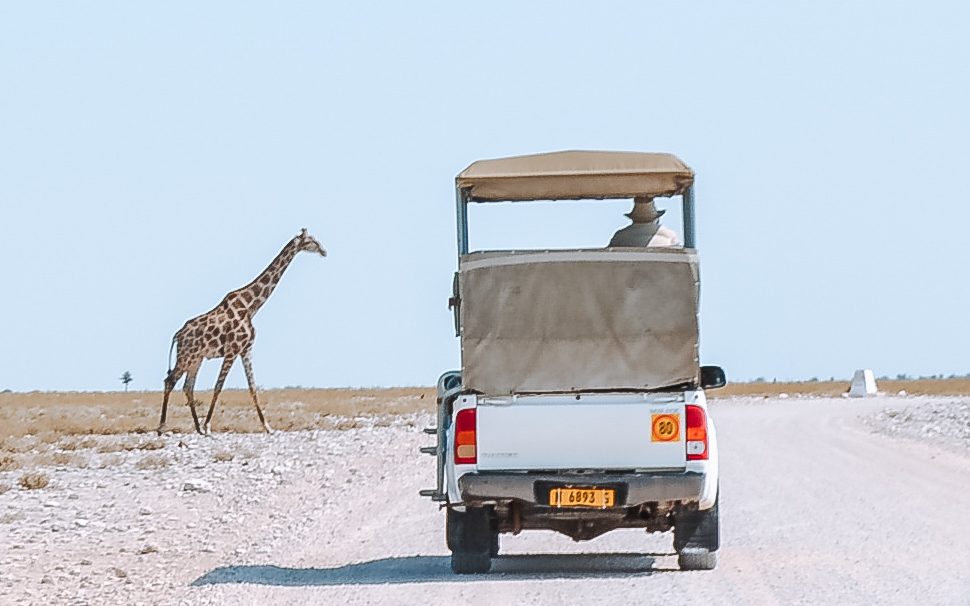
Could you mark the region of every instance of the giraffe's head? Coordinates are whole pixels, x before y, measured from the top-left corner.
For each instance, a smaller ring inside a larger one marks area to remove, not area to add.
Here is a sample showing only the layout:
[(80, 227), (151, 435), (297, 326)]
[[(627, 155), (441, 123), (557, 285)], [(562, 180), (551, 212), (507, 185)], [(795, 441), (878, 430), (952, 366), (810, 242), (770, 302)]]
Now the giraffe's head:
[(300, 233), (296, 238), (298, 247), (298, 251), (304, 251), (313, 253), (317, 253), (325, 257), (327, 256), (327, 251), (315, 238), (308, 234), (307, 228), (303, 228)]

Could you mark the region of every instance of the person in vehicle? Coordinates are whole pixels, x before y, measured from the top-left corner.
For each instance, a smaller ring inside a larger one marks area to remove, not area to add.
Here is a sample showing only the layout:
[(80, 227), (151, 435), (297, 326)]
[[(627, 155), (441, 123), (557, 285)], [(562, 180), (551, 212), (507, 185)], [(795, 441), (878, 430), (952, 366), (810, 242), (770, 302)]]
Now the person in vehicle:
[(660, 224), (659, 218), (667, 211), (657, 209), (652, 197), (634, 197), (634, 206), (631, 212), (625, 214), (632, 220), (632, 224), (617, 231), (613, 236), (608, 247), (670, 247), (683, 246), (676, 232)]

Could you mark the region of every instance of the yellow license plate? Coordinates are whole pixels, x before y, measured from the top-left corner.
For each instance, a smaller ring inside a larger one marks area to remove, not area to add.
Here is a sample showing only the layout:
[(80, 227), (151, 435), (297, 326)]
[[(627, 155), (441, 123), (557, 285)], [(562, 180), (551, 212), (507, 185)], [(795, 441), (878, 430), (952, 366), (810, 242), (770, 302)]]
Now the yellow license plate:
[(549, 505), (556, 507), (577, 507), (606, 508), (614, 506), (615, 498), (615, 489), (589, 488), (554, 488), (550, 490)]

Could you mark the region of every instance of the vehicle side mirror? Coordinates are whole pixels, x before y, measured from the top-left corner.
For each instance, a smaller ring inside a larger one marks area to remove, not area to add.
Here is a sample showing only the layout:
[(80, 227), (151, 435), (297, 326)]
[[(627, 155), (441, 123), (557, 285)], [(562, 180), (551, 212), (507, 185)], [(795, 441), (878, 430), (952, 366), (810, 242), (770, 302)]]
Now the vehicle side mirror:
[(718, 366), (700, 366), (700, 384), (702, 388), (707, 389), (719, 388), (725, 386), (727, 382), (724, 370)]
[(448, 306), (453, 312), (454, 318), (455, 336), (457, 337), (461, 336), (461, 319), (460, 310), (461, 304), (460, 291), (459, 272), (455, 272), (453, 279), (453, 295), (448, 300)]

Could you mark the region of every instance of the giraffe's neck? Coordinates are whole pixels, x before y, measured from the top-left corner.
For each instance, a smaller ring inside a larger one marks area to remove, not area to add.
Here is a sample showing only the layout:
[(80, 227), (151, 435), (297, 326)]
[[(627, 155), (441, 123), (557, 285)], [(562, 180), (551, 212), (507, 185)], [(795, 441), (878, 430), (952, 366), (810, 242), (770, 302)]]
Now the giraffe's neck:
[(285, 271), (299, 251), (297, 240), (295, 239), (287, 244), (263, 272), (258, 275), (252, 282), (235, 292), (243, 302), (251, 315), (255, 314), (263, 305), (275, 289)]

